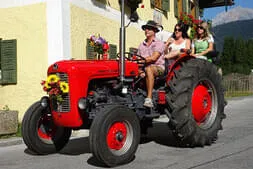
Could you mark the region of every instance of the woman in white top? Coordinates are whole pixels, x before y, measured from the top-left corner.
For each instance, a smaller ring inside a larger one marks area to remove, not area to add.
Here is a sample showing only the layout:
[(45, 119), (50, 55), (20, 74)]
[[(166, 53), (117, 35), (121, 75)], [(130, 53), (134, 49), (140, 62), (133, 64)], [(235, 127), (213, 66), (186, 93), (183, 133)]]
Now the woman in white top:
[(180, 50), (183, 49), (190, 49), (191, 45), (191, 42), (187, 34), (187, 30), (186, 26), (182, 23), (179, 23), (175, 25), (174, 32), (172, 36), (172, 37), (169, 38), (166, 43), (167, 53), (165, 56), (166, 59), (176, 59), (178, 58), (180, 54)]

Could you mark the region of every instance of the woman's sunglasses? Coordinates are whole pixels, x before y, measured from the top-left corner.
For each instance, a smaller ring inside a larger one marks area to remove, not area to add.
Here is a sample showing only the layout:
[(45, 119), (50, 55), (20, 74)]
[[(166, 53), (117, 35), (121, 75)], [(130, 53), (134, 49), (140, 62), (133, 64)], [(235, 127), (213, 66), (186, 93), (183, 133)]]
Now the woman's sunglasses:
[(198, 26), (198, 28), (204, 30), (204, 27), (200, 26)]
[(183, 30), (179, 28), (180, 29), (175, 28), (174, 31), (175, 33), (176, 31), (180, 32)]

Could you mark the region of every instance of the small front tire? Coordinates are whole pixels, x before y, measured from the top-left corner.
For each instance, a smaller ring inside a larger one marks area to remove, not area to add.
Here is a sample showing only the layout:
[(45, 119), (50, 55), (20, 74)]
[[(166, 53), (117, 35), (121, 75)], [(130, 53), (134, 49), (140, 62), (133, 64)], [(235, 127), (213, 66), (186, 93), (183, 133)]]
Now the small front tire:
[(26, 112), (23, 118), (21, 132), (22, 130), (22, 136), (25, 144), (27, 145), (28, 149), (29, 149), (36, 153), (41, 155), (54, 153), (61, 150), (67, 143), (68, 142), (71, 135), (71, 130), (72, 129), (63, 127), (57, 126), (53, 123), (53, 121), (49, 107), (46, 108), (42, 107), (40, 101), (38, 101), (33, 104)]
[(91, 151), (95, 157), (106, 165), (110, 167), (116, 166), (118, 165), (127, 163), (133, 160), (134, 156), (139, 144), (140, 140), (140, 129), (139, 120), (134, 112), (130, 109), (124, 106), (118, 106), (109, 106), (105, 108), (105, 110), (96, 115), (96, 116), (92, 123), (90, 130), (89, 138), (90, 146)]

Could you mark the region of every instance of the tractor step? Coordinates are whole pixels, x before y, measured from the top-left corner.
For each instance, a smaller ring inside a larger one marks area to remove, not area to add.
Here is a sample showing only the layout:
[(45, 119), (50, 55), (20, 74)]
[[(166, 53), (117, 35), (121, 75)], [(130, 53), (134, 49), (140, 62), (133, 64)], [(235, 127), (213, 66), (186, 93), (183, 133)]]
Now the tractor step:
[(158, 113), (153, 113), (149, 114), (145, 114), (145, 117), (148, 118), (159, 118), (160, 116), (160, 114)]

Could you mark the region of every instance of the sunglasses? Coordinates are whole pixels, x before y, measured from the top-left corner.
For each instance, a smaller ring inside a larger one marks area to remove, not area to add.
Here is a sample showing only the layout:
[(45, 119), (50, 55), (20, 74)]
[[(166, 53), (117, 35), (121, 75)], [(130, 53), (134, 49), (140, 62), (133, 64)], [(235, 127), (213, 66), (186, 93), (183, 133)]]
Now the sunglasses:
[(179, 28), (180, 29), (175, 28), (174, 31), (175, 33), (176, 31), (180, 32), (183, 30)]
[(204, 28), (205, 27), (199, 26), (198, 27), (198, 28), (203, 30)]

